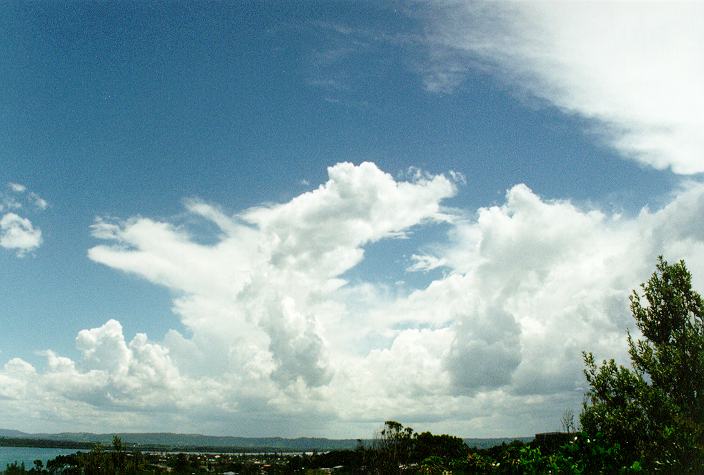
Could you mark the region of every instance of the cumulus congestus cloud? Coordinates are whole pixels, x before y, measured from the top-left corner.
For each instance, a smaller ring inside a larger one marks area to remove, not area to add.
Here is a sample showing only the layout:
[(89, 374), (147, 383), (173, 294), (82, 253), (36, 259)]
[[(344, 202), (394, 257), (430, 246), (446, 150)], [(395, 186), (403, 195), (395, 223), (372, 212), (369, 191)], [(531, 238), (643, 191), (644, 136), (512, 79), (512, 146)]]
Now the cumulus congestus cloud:
[(185, 232), (171, 225), (142, 218), (117, 224), (98, 221), (93, 228), (95, 236), (111, 240), (115, 244), (93, 247), (89, 253), (91, 259), (109, 266), (136, 274), (180, 292), (175, 307), (184, 324), (204, 341), (221, 342), (232, 368), (251, 367), (252, 373), (271, 375), (276, 383), (284, 387), (300, 383), (306, 386), (319, 386), (331, 380), (327, 351), (321, 327), (325, 322), (326, 312), (320, 309), (334, 291), (344, 284), (341, 275), (362, 260), (364, 244), (400, 235), (408, 228), (428, 220), (445, 219), (438, 203), (455, 192), (454, 183), (442, 176), (408, 182), (398, 182), (369, 162), (358, 166), (342, 163), (330, 168), (327, 183), (284, 204), (263, 206), (230, 218), (207, 204), (192, 201), (188, 203), (189, 210), (217, 223), (224, 235), (216, 245), (208, 246), (194, 243)]
[[(77, 413), (97, 415), (122, 427), (146, 427), (158, 419), (160, 427), (201, 427), (210, 419), (252, 428), (265, 417), (282, 416), (296, 424), (323, 418), (330, 434), (352, 423), (373, 425), (390, 417), (431, 424), (456, 424), (459, 431), (503, 434), (543, 430), (546, 417), (557, 421), (565, 407), (578, 407), (582, 397), (581, 350), (592, 350), (599, 356), (624, 356), (623, 339), (630, 322), (627, 300), (630, 290), (647, 278), (658, 253), (672, 259), (685, 258), (695, 277), (704, 275), (704, 232), (697, 219), (704, 211), (704, 185), (694, 182), (682, 186), (663, 208), (628, 216), (580, 206), (566, 200), (546, 200), (524, 185), (511, 187), (501, 204), (463, 212), (443, 205), (456, 191), (456, 183), (447, 177), (418, 174), (409, 181), (399, 181), (370, 163), (355, 165), (344, 163), (330, 167), (326, 183), (283, 204), (269, 204), (232, 215), (215, 206), (195, 200), (185, 202), (188, 212), (217, 225), (216, 235), (205, 243), (190, 235), (186, 226), (142, 217), (121, 220), (98, 219), (93, 226), (93, 235), (105, 242), (88, 250), (91, 260), (172, 290), (173, 312), (186, 332), (171, 330), (158, 342), (142, 334), (126, 339), (119, 321), (80, 331), (75, 342), (80, 356), (74, 360), (48, 350), (46, 369), (36, 368), (21, 359), (11, 359), (0, 372), (0, 408), (28, 417), (70, 420)], [(442, 270), (426, 288), (392, 290), (379, 283), (346, 281), (345, 273), (364, 260), (364, 247), (379, 240), (410, 236), (414, 228), (442, 221), (449, 229), (447, 241), (419, 250), (409, 271)]]

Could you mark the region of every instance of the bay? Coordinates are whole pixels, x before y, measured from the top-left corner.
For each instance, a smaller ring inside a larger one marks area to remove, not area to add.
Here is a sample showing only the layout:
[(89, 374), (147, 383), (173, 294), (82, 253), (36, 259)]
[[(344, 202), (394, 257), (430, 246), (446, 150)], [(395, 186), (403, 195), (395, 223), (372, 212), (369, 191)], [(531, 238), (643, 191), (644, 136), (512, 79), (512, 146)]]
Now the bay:
[(65, 455), (75, 453), (79, 449), (53, 448), (23, 447), (0, 447), (0, 472), (4, 471), (8, 464), (15, 462), (22, 463), (23, 461), (27, 470), (34, 466), (33, 463), (36, 459), (42, 460), (45, 467), (47, 461), (54, 458), (59, 455)]

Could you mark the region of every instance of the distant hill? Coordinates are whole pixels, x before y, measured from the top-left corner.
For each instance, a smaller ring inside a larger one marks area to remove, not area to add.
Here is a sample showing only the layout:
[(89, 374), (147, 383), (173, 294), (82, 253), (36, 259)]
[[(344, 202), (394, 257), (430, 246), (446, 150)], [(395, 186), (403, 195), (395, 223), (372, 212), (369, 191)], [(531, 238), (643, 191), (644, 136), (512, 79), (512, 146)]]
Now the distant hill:
[[(148, 448), (168, 450), (225, 451), (318, 451), (348, 449), (354, 449), (358, 443), (358, 439), (297, 438), (268, 437), (260, 438), (224, 436), (211, 436), (196, 434), (158, 433), (110, 433), (98, 434), (82, 432), (67, 432), (54, 434), (46, 433), (27, 433), (15, 430), (0, 429), (0, 446), (4, 445), (2, 439), (6, 439), (6, 445), (17, 445), (17, 439), (26, 440), (29, 445), (49, 446), (52, 441), (65, 448), (68, 442), (83, 446), (97, 443), (110, 446), (114, 435), (118, 435), (124, 444), (141, 448)], [(464, 440), (470, 448), (486, 448), (517, 440), (529, 443), (533, 438), (519, 437), (517, 438), (468, 438)], [(363, 443), (370, 443), (368, 439)]]
[(508, 444), (514, 441), (519, 441), (525, 443), (529, 443), (533, 441), (535, 437), (515, 437), (511, 438), (463, 438), (464, 442), (471, 448), (482, 449), (490, 448), (496, 446), (498, 446), (504, 443)]
[(167, 449), (171, 450), (178, 449), (188, 450), (227, 449), (301, 451), (345, 449), (355, 448), (357, 444), (357, 439), (296, 438), (269, 437), (263, 438), (220, 436), (211, 436), (196, 434), (157, 433), (109, 433), (99, 434), (80, 432), (69, 432), (53, 434), (47, 433), (26, 433), (14, 430), (0, 429), (0, 445), (4, 444), (1, 438), (34, 440), (63, 442), (96, 443), (110, 446), (114, 435), (119, 436), (124, 444), (138, 446), (142, 448), (146, 447)]

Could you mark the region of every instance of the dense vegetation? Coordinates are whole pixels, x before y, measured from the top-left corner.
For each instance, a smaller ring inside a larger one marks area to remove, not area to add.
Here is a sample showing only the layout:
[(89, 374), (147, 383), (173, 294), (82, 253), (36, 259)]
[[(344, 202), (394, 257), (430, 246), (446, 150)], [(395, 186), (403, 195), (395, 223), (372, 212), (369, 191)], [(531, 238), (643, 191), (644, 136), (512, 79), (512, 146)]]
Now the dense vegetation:
[[(97, 446), (91, 452), (58, 457), (44, 467), (39, 462), (27, 471), (35, 473), (100, 474), (175, 473), (322, 473), (323, 468), (334, 469), (334, 473), (361, 474), (528, 473), (532, 474), (551, 473), (704, 473), (704, 301), (691, 287), (692, 278), (683, 261), (672, 265), (660, 258), (655, 272), (639, 293), (635, 290), (630, 299), (632, 313), (642, 338), (626, 337), (632, 367), (624, 367), (611, 360), (597, 364), (592, 353), (584, 353), (585, 375), (589, 386), (580, 418), (581, 430), (577, 431), (570, 413), (562, 420), (566, 432), (545, 435), (528, 444), (518, 441), (486, 449), (470, 449), (459, 437), (419, 433), (394, 421), (387, 421), (371, 443), (359, 443), (355, 450), (336, 450), (324, 453), (252, 455), (154, 454), (126, 451), (119, 437), (115, 437), (109, 451)], [(27, 473), (26, 467), (14, 465), (7, 468), (6, 474)]]
[(631, 312), (644, 339), (635, 340), (628, 334), (628, 345), (632, 369), (618, 366), (612, 359), (597, 367), (591, 354), (585, 354), (585, 374), (590, 388), (581, 418), (582, 430), (593, 437), (598, 434), (611, 444), (619, 448), (619, 459), (622, 464), (637, 460), (651, 471), (662, 470), (674, 473), (701, 473), (704, 466), (704, 305), (701, 296), (691, 288), (691, 276), (682, 261), (671, 266), (660, 257), (656, 271), (648, 282), (642, 285), (643, 296), (634, 291), (631, 297)]
[(0, 437), (0, 447), (26, 447), (49, 448), (85, 449), (90, 450), (95, 444), (77, 441), (60, 440), (38, 439), (18, 438)]

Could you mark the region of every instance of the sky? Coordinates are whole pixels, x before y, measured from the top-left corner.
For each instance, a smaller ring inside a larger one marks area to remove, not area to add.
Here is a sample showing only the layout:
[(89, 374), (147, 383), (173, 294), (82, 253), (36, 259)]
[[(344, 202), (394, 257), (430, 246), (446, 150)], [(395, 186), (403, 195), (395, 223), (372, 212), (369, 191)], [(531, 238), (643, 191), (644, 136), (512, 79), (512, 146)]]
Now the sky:
[(704, 6), (699, 3), (490, 3), (440, 2), (3, 2), (0, 11), (0, 221), (0, 427), (35, 432), (183, 432), (219, 435), (366, 438), (390, 418), (419, 429), (470, 437), (526, 436), (559, 429), (565, 411), (579, 412), (585, 390), (582, 351), (627, 364), (626, 331), (634, 331), (627, 296), (654, 272), (657, 256), (686, 261), (698, 291), (704, 291), (704, 93)]

